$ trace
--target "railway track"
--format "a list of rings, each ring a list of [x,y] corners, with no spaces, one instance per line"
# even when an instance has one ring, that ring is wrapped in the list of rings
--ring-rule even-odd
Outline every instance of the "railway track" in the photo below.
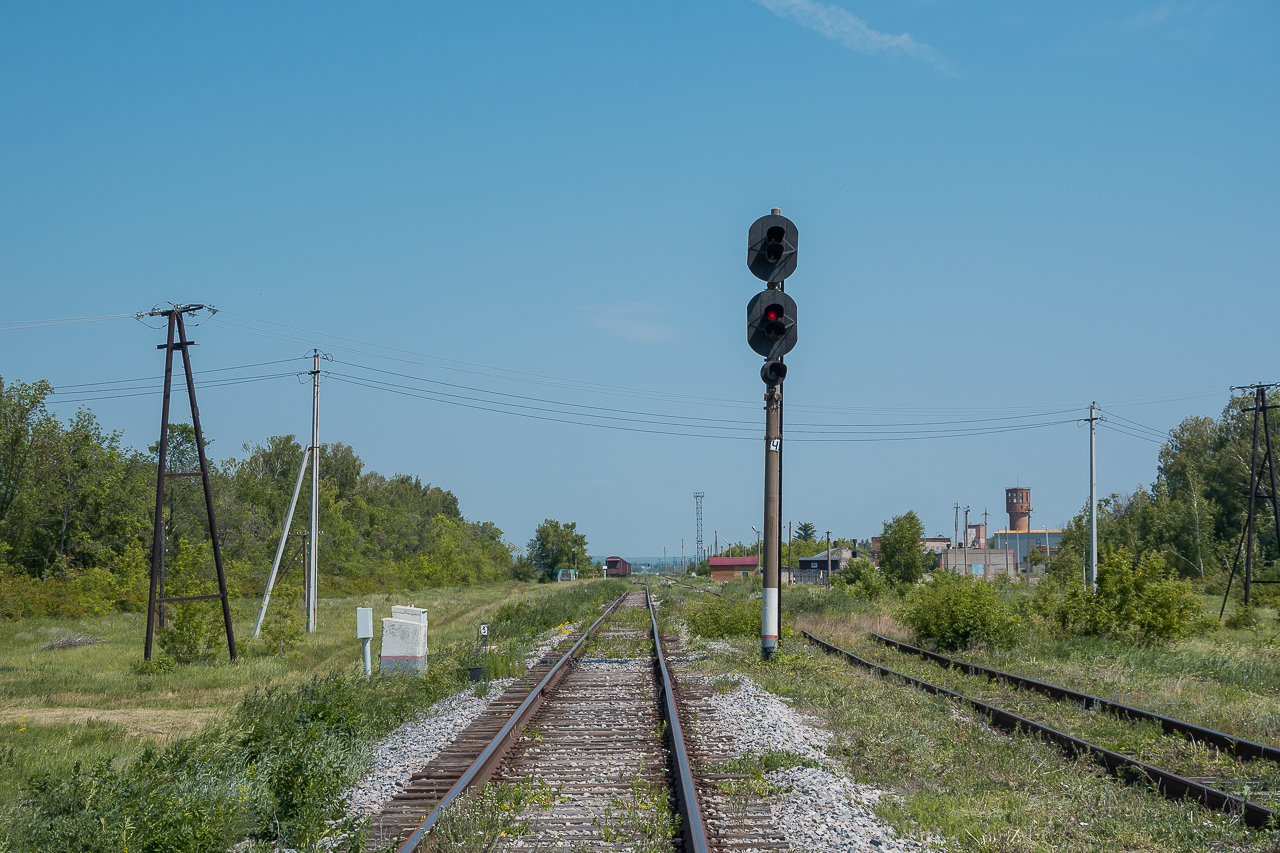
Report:
[[[890,668],[878,662],[868,660],[804,631],[806,639],[827,653],[841,656],[849,663],[872,670],[882,676],[899,678],[908,684],[932,694],[947,697],[970,707],[987,718],[994,727],[1007,731],[1035,734],[1054,744],[1069,757],[1089,756],[1101,763],[1110,773],[1125,781],[1148,783],[1164,796],[1173,800],[1190,800],[1212,809],[1237,816],[1247,825],[1257,828],[1280,826],[1280,814],[1258,803],[1213,787],[1207,783],[1215,780],[1187,778],[1125,754],[1085,740],[1007,709]],[[1036,690],[1059,700],[1087,696],[1036,681]],[[1117,704],[1112,713],[1120,714],[1120,708],[1146,715],[1137,719],[1162,724],[1166,721],[1197,729],[1193,725]],[[1241,741],[1240,754],[1247,755],[1262,745]],[[908,646],[899,650],[906,654],[924,651]],[[996,671],[976,672],[972,675],[987,675]],[[928,653],[937,662],[936,658],[950,659]]]
[[[587,631],[569,636],[569,649],[556,659],[542,659],[524,680],[513,685],[410,782],[372,822],[367,850],[427,850],[431,833],[452,805],[466,806],[465,796],[488,781],[518,785],[532,779],[555,796],[522,814],[525,836],[500,838],[493,849],[565,851],[628,849],[721,853],[787,849],[791,845],[773,828],[767,802],[727,794],[724,784],[748,778],[744,774],[716,772],[727,756],[715,737],[692,736],[692,722],[700,708],[700,691],[680,689],[667,652],[678,639],[661,635],[653,601],[646,588],[622,595]]]
[[[1209,744],[1239,759],[1261,759],[1280,764],[1280,750],[1233,735],[1210,729],[1188,722],[1067,688],[948,657],[944,655],[916,647],[873,632],[868,632],[868,637],[884,646],[906,654],[917,656],[948,668],[1045,695],[1056,701],[1074,702],[1088,708],[1100,710],[1124,719],[1152,722],[1160,726],[1165,733],[1181,735],[1193,741]]]

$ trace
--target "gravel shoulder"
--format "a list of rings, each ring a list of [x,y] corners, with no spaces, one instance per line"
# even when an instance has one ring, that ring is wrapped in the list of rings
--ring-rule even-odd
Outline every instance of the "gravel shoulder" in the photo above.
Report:
[[[721,690],[733,683],[727,692],[714,691],[702,702],[712,713],[700,714],[695,727],[695,736],[716,739],[723,746],[727,742],[738,757],[758,756],[770,751],[788,751],[816,763],[816,767],[797,766],[765,773],[765,777],[777,792],[767,799],[774,822],[794,849],[817,853],[908,853],[941,848],[942,841],[939,837],[903,836],[877,818],[873,808],[882,798],[894,795],[875,786],[856,783],[826,754],[833,737],[816,718],[799,712],[746,677],[738,675],[701,676],[687,673],[683,678],[688,683],[718,684]]]

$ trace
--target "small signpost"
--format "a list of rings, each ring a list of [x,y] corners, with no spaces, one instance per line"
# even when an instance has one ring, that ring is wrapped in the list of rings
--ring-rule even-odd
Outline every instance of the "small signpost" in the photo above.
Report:
[[[371,676],[371,641],[373,637],[373,608],[357,608],[356,619],[356,637],[361,640],[364,672],[367,678]]]

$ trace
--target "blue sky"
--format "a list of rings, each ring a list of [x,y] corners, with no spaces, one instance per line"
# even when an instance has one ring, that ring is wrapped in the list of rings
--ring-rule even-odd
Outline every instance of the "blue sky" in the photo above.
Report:
[[[493,520],[518,544],[546,517],[577,521],[595,551],[643,557],[694,549],[694,491],[705,491],[706,537],[748,539],[761,514],[760,363],[745,345],[744,304],[759,287],[744,266],[747,225],[776,205],[800,227],[800,265],[787,290],[799,302],[800,334],[788,381],[785,519],[864,538],[907,508],[919,511],[931,532],[950,532],[955,501],[1000,520],[1004,486],[1031,485],[1036,526],[1064,523],[1087,499],[1087,431],[1074,423],[1091,400],[1154,432],[1099,430],[1099,490],[1126,492],[1154,477],[1158,436],[1189,414],[1218,414],[1232,385],[1276,378],[1268,361],[1277,300],[1280,8],[1264,2],[993,3],[709,0],[701,3],[0,4],[0,377],[54,382],[67,415],[78,405],[71,386],[157,375],[159,334],[130,319],[17,329],[13,322],[126,314],[166,301],[212,303],[222,312],[193,332],[197,370],[297,358],[315,345],[335,356],[322,395],[322,440],[350,442],[373,470],[411,473],[456,492],[468,517]],[[290,377],[203,389],[200,407],[218,459],[268,435],[309,431],[309,389]],[[91,408],[136,447],[156,440],[158,397],[106,395]],[[206,376],[257,376],[306,368],[302,360]],[[1032,429],[973,435],[921,432],[1035,425]]]

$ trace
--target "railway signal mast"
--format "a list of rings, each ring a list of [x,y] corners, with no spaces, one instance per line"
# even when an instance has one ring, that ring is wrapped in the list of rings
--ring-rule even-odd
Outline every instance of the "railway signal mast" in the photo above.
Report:
[[[752,274],[766,282],[767,288],[754,296],[747,305],[747,341],[752,350],[765,359],[759,375],[765,384],[765,483],[762,562],[764,575],[763,582],[761,653],[763,661],[771,659],[776,649],[780,628],[779,595],[780,591],[781,467],[782,443],[782,385],[788,372],[783,357],[793,349],[797,341],[796,304],[785,292],[785,280],[796,270],[798,233],[795,225],[775,207],[770,215],[759,218],[749,228],[747,265]]]

